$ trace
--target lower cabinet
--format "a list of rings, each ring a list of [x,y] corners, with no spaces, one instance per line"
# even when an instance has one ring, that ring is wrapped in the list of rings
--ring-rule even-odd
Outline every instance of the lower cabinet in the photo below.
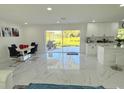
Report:
[[[96,56],[97,54],[97,45],[95,44],[86,44],[86,55],[91,55]]]

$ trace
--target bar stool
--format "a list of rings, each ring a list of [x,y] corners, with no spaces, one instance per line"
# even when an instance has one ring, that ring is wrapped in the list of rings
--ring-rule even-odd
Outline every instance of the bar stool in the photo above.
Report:
[[[116,71],[123,71],[123,69],[119,66],[119,62],[121,62],[121,58],[119,57],[122,57],[124,61],[124,52],[123,54],[121,53],[116,53],[114,54],[115,56],[115,65],[111,66],[112,69]],[[121,63],[120,65],[122,65]]]

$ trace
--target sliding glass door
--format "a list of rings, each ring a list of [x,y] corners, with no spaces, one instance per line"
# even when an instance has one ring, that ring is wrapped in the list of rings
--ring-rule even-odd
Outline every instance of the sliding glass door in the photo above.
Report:
[[[55,64],[49,67],[56,68],[79,68],[80,60],[80,30],[68,30],[60,31],[56,31],[50,30],[52,31],[46,31],[46,44],[47,58],[49,62],[47,63],[53,64]]]
[[[66,30],[62,31],[46,31],[46,48],[47,52],[80,52],[80,30]]]
[[[63,52],[80,52],[80,31],[78,30],[64,30],[63,33],[63,40],[62,38],[63,42],[62,46],[63,48]]]
[[[47,52],[62,52],[62,31],[46,31],[46,48]]]

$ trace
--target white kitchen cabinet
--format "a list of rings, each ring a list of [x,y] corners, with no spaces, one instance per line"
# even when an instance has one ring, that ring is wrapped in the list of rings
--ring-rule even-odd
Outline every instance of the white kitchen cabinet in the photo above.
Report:
[[[100,64],[112,66],[116,64],[117,62],[117,65],[122,66],[124,66],[124,48],[111,46],[98,46],[97,51],[97,57],[98,61]]]
[[[90,37],[93,35],[96,35],[98,31],[98,28],[96,24],[91,24],[90,22],[87,26],[87,36]]]
[[[87,37],[91,37],[92,35],[97,36],[105,36],[103,35],[110,36],[116,36],[119,25],[118,23],[88,23],[87,28]]]
[[[97,54],[97,45],[93,43],[89,43],[91,44],[86,44],[86,54],[87,56],[90,55],[96,56]]]

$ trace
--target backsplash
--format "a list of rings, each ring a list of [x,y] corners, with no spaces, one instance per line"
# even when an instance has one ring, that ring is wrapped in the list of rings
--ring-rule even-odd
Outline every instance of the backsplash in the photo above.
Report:
[[[90,36],[92,37],[87,37],[86,40],[87,43],[114,43],[115,41],[115,37],[113,36],[101,36],[103,37],[97,36]]]

